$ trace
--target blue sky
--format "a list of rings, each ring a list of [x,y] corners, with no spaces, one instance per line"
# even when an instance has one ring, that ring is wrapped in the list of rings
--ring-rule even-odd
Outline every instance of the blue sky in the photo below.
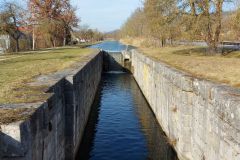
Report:
[[[142,6],[142,1],[144,0],[71,0],[72,5],[78,9],[77,12],[78,17],[81,19],[80,25],[87,25],[91,28],[96,29],[96,28],[104,32],[112,31],[120,28],[121,26],[134,11],[138,7]],[[11,2],[16,2],[22,4],[26,4],[27,0],[0,0],[0,5],[4,3],[4,1]]]
[[[142,6],[144,0],[71,0],[73,5],[78,8],[78,15],[81,19],[81,24],[87,24],[92,28],[96,28],[100,30],[105,32],[115,30],[115,29],[119,29],[121,26],[127,19],[135,9]],[[235,2],[230,4],[226,4],[222,7],[224,11],[228,11],[236,7],[236,6]],[[235,1],[240,1],[240,0],[235,0]]]
[[[141,6],[142,4],[141,0],[72,0],[72,4],[79,9],[77,10],[78,15],[81,19],[81,24],[87,24],[92,28],[96,28],[100,30],[105,32],[110,31],[117,29],[119,29],[121,26],[127,19],[136,8]]]
[[[83,25],[87,24],[91,28],[95,29],[96,28],[104,32],[112,31],[120,28],[122,25],[127,19],[135,9],[141,6],[144,0],[71,0],[72,5],[78,9],[77,12],[78,18],[79,16],[81,20],[80,24]],[[236,3],[231,3],[233,4],[228,4],[223,7],[225,11],[231,10],[237,6]],[[23,3],[27,1],[28,0],[22,0],[21,2],[18,0],[5,0],[7,1],[14,1],[19,3]],[[240,0],[233,0],[236,2],[240,2]],[[4,0],[0,0],[0,4],[4,1]]]

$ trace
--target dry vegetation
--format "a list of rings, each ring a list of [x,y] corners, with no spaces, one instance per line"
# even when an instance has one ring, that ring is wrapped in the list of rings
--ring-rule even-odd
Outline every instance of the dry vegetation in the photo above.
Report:
[[[60,48],[56,49],[49,49],[33,52],[18,53],[17,55],[0,56],[0,104],[6,103],[13,103],[34,102],[38,101],[49,96],[42,91],[45,91],[47,86],[43,86],[33,87],[26,84],[35,80],[35,78],[41,75],[49,74],[54,72],[59,71],[72,66],[75,63],[80,61],[84,59],[83,57],[92,53],[91,49],[69,48]]]
[[[183,70],[195,76],[219,82],[230,84],[231,86],[240,87],[240,52],[232,53],[226,56],[218,56],[208,57],[204,56],[206,48],[197,47],[193,47],[179,46],[177,47],[154,48],[141,48],[142,51],[147,55],[162,61],[175,67],[176,68]]]
[[[142,39],[139,40],[135,39],[124,39],[121,41],[126,43],[124,44],[130,44],[132,45],[141,44],[137,46],[144,54],[166,63],[176,68],[187,72],[197,77],[212,80],[217,82],[226,83],[232,86],[236,87],[240,87],[240,51],[232,52],[224,56],[220,55],[212,56],[205,56],[207,49],[203,47],[193,46],[175,46],[159,48],[143,47]]]
[[[152,46],[156,46],[161,47],[173,44],[172,42],[181,40],[188,41],[196,41],[200,40],[205,42],[208,47],[207,55],[213,55],[217,54],[218,50],[218,45],[221,41],[228,40],[239,40],[240,16],[240,9],[237,10],[233,8],[228,12],[224,12],[226,5],[237,5],[236,0],[228,1],[230,0],[202,1],[195,1],[197,0],[189,1],[163,0],[143,0],[143,7],[137,8],[120,29],[119,34],[119,38],[130,38],[128,37],[136,38],[141,37],[148,38],[149,40],[147,45]]]
[[[187,72],[197,77],[203,78],[228,84],[235,87],[240,87],[240,51],[231,52],[230,49],[226,50],[220,55],[218,46],[222,40],[239,41],[240,29],[240,9],[236,0],[228,1],[229,0],[213,1],[180,1],[182,2],[171,0],[144,0],[143,7],[136,10],[128,19],[121,29],[119,35],[121,42],[138,47],[142,52],[149,56],[164,62],[174,67]],[[198,41],[200,40],[205,42],[208,47],[186,46],[174,46],[174,42],[183,41]],[[224,12],[226,4],[236,5],[236,9],[232,8],[229,12]]]
[[[35,109],[31,108],[18,108],[14,109],[0,109],[0,125],[3,124],[7,124],[12,122],[19,121],[27,119],[29,115],[35,111]]]

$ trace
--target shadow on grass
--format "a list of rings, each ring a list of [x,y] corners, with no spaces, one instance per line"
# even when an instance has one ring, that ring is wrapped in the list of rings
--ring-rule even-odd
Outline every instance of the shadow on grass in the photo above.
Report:
[[[61,47],[49,48],[38,49],[33,51],[26,51],[16,52],[18,53],[14,52],[4,54],[4,56],[9,55],[21,55],[36,54],[49,53],[50,51],[53,52],[58,51],[62,51],[70,49],[81,49],[89,47],[96,44],[101,43],[101,41],[97,42],[94,42],[84,43],[73,45],[65,46]]]
[[[21,59],[21,57],[17,59],[13,59],[5,60],[0,63],[4,64],[9,64],[22,63],[26,62],[29,63],[27,62],[42,61],[57,60],[63,60],[72,59],[76,58],[76,56],[72,56],[66,55],[67,56],[52,57],[41,58],[35,57],[30,58],[28,57],[22,57]]]
[[[207,55],[208,51],[208,48],[206,47],[200,47],[198,48],[188,48],[175,51],[173,51],[173,55],[174,54],[185,56],[194,56],[192,55],[201,56],[209,56]],[[240,54],[239,50],[228,48],[219,48],[218,51],[218,55],[223,55],[221,56],[225,57],[240,58]]]
[[[73,49],[80,49],[87,48],[83,46],[79,47],[81,46],[69,46],[67,47],[61,47],[57,48],[59,47],[54,48],[38,49],[33,51],[29,51],[13,52],[4,54],[4,56],[11,55],[22,55],[37,54],[52,53],[63,53],[68,50]]]
[[[231,57],[240,58],[240,52],[238,52],[239,50],[238,49],[224,48],[222,50],[222,55],[227,57]]]
[[[198,47],[200,48],[188,48],[175,51],[173,51],[173,55],[174,54],[185,56],[193,56],[191,55],[205,56],[207,52],[207,48],[203,47]]]

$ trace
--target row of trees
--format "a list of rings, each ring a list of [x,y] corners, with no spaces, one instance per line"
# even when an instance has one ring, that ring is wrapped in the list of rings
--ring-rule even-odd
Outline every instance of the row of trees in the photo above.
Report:
[[[75,13],[75,9],[70,5],[70,0],[27,0],[27,7],[21,7],[17,4],[12,2],[5,2],[0,12],[0,34],[7,34],[15,41],[16,51],[19,52],[19,39],[24,35],[31,35],[32,44],[32,48],[35,49],[37,43],[39,47],[52,47],[64,45],[69,44],[71,37],[70,33],[73,27],[77,26],[79,20],[78,19]]]
[[[99,31],[90,29],[87,27],[78,27],[79,21],[76,15],[76,9],[72,7],[69,0],[27,0],[27,5],[23,6],[19,5],[17,2],[4,2],[0,10],[0,35],[9,35],[13,41],[11,44],[14,44],[15,51],[18,52],[22,47],[23,38],[25,43],[28,43],[28,46],[34,50],[37,48],[42,48],[51,47],[62,46],[70,44],[74,33],[75,40],[83,39],[87,41],[97,41],[103,39],[103,34]],[[28,47],[23,49],[29,49]]]
[[[70,0],[29,0],[28,3],[28,7],[30,11],[29,22],[30,26],[31,24],[33,39],[33,48],[35,48],[35,42],[40,36],[41,38],[43,34],[45,39],[47,38],[47,44],[51,44],[52,47],[63,45],[65,45],[69,43],[71,39],[71,34],[72,28],[77,26],[79,20],[78,19],[75,13],[75,9],[70,5]]]
[[[1,9],[0,18],[0,35],[3,34],[7,34],[15,41],[16,45],[16,51],[19,51],[19,39],[21,35],[21,32],[19,27],[22,23],[23,25],[24,14],[23,10],[18,6],[12,3],[8,3],[4,4],[2,11]]]
[[[207,44],[209,46],[209,50],[208,54],[215,54],[222,34],[223,27],[223,21],[225,14],[223,11],[223,7],[224,3],[233,3],[237,1],[235,0],[172,0],[144,0],[144,7],[136,10],[123,26],[121,30],[121,36],[125,36],[136,37],[141,36],[148,37],[160,41],[163,47],[167,42],[171,43],[172,41],[177,39],[192,40],[204,40]],[[232,19],[230,20],[230,16],[227,17],[231,22],[232,26],[227,26],[229,30],[239,30],[240,24],[240,12],[236,12],[236,14],[231,12],[230,14]]]
[[[79,41],[90,41],[88,42],[102,41],[104,38],[104,34],[96,29],[92,30],[94,29],[89,28],[89,26],[87,25],[82,25],[75,29],[74,33],[76,37],[77,37],[81,40]]]
[[[223,18],[223,26],[222,35],[222,39],[232,41],[240,41],[240,9],[236,10],[236,11],[225,14]]]

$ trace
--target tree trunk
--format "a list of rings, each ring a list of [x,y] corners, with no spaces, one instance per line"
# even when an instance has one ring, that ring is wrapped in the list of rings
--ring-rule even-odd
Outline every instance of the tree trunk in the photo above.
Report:
[[[32,40],[33,40],[32,43],[32,50],[35,50],[35,30],[33,25],[33,27]]]
[[[55,49],[56,46],[56,39],[55,37],[53,43]]]
[[[219,0],[216,7],[217,9],[217,22],[216,22],[217,24],[214,37],[215,43],[215,45],[219,45],[218,44],[220,40],[218,39],[220,39],[220,35],[222,27],[222,12],[223,0]]]
[[[54,40],[51,36],[50,40],[52,45],[53,48],[55,44],[54,41]]]
[[[63,46],[66,46],[66,37],[64,37],[63,42]]]
[[[64,29],[64,33],[63,46],[66,46],[66,29]]]
[[[212,56],[216,55],[217,51],[217,47],[211,46],[209,46],[206,54],[208,56]]]
[[[217,4],[216,5],[216,17],[215,26],[216,24],[215,33],[214,30],[212,27],[214,26],[211,21],[211,14],[209,12],[209,8],[207,8],[206,7],[205,12],[208,18],[208,34],[206,39],[209,48],[208,51],[207,55],[216,55],[218,47],[220,34],[221,32],[222,24],[222,10],[223,0],[218,0]]]
[[[172,47],[173,43],[173,38],[171,36],[170,40],[170,44]]]
[[[19,52],[20,48],[19,50],[19,39],[15,39],[16,43],[16,52]]]
[[[193,0],[189,0],[191,9],[191,12],[192,16],[196,16],[196,12],[195,3]]]

